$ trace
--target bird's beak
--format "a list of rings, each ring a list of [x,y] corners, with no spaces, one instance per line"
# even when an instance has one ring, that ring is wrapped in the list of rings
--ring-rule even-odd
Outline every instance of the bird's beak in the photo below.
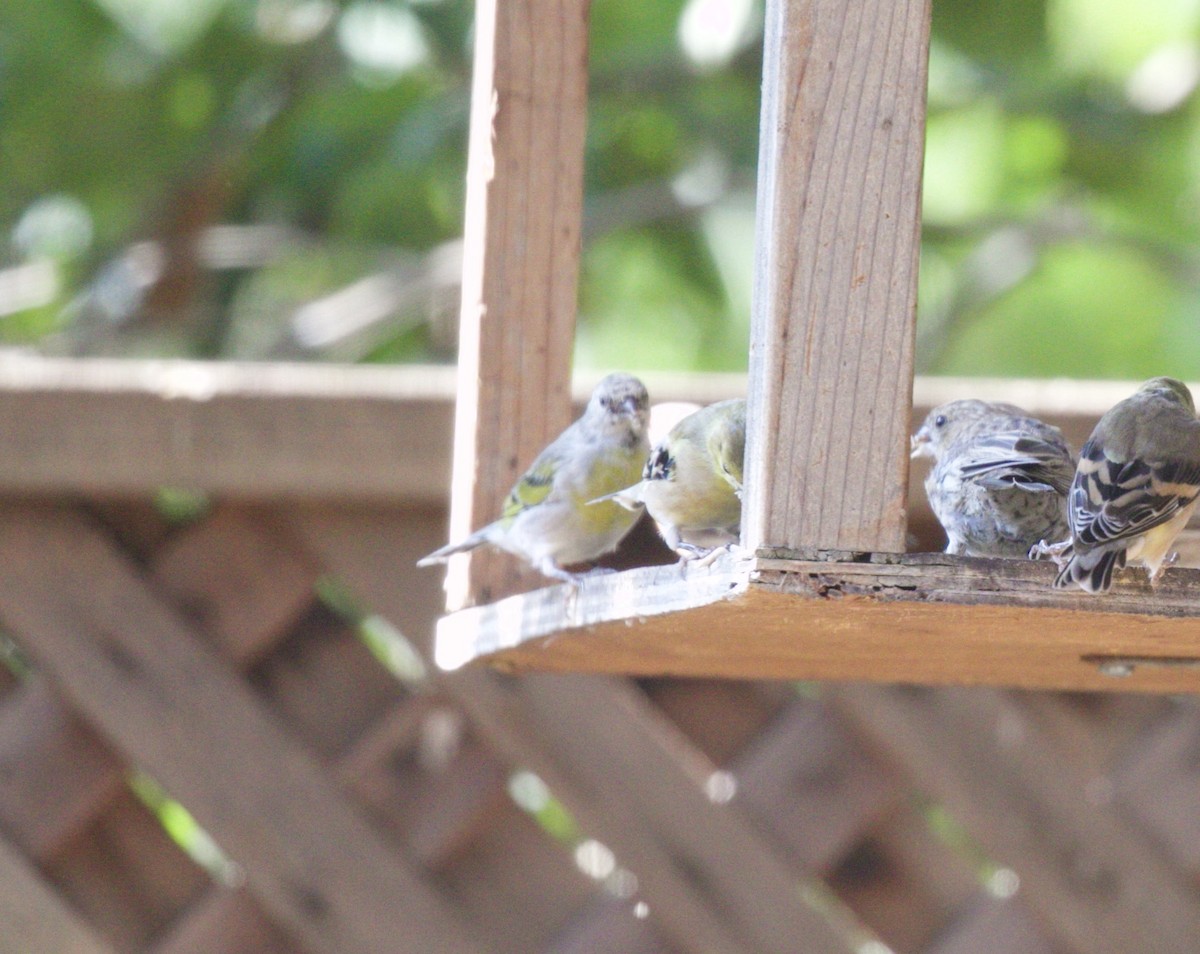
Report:
[[[926,428],[922,427],[919,431],[910,438],[910,457],[914,459],[926,456],[930,456],[930,446],[931,438]]]

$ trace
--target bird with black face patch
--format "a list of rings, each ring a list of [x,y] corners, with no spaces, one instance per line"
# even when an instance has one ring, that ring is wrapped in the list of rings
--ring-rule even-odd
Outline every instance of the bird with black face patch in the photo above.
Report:
[[[649,454],[640,482],[603,498],[637,510],[644,506],[655,522],[665,543],[685,561],[706,557],[719,548],[736,544],[739,538],[746,421],[746,400],[732,399],[706,406],[681,419]]]
[[[1091,593],[1110,589],[1114,571],[1132,561],[1144,565],[1153,584],[1175,559],[1170,549],[1196,507],[1200,486],[1200,427],[1191,393],[1184,383],[1166,376],[1147,381],[1130,397],[1118,403],[1102,416],[1083,448],[1069,495],[1070,542],[1041,548],[1055,557],[1062,567],[1054,585],[1065,588],[1074,584]]]
[[[1060,430],[1035,418],[1014,405],[973,400],[957,400],[934,408],[912,438],[912,457],[931,457],[935,461],[924,483],[930,507],[948,536],[947,553],[983,557],[1026,557],[1032,547],[1043,539],[1060,540],[1068,534],[1066,498],[1075,467],[1071,452]]]

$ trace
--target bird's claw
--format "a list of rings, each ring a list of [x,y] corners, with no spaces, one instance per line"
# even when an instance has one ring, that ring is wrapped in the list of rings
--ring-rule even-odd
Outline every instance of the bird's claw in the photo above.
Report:
[[[1036,560],[1046,558],[1050,559],[1060,570],[1069,562],[1072,541],[1068,539],[1057,543],[1050,544],[1042,540],[1032,546],[1028,552],[1029,559]]]
[[[1164,557],[1163,561],[1154,569],[1147,568],[1149,582],[1152,587],[1157,585],[1167,569],[1175,565],[1178,561],[1180,556],[1178,551],[1172,551]]]

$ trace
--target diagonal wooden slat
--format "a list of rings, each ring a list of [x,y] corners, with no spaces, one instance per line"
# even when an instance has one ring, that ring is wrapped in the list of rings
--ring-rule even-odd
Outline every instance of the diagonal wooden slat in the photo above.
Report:
[[[845,954],[850,944],[800,898],[800,873],[788,866],[738,805],[711,799],[703,789],[708,764],[629,681],[580,676],[535,675],[509,679],[472,671],[449,680],[497,746],[530,765],[579,818],[584,829],[605,843],[638,878],[640,890],[666,934],[684,949],[739,954],[791,954],[802,936],[806,954]]]
[[[588,833],[606,843],[639,879],[640,896],[649,903],[651,920],[682,950],[759,954],[794,952],[797,937],[804,937],[806,954],[845,954],[849,945],[800,900],[799,875],[782,862],[770,842],[758,833],[739,805],[715,804],[704,795],[696,769],[709,764],[629,682],[578,677],[501,678],[483,671],[463,671],[451,677],[435,675],[440,685],[474,716],[479,732],[512,763],[535,770],[581,822]],[[411,527],[400,509],[390,519],[384,509],[374,512],[370,544],[352,530],[365,524],[359,510],[294,510],[297,530],[331,573],[336,574],[370,606],[413,635],[429,631],[436,611],[379,570],[379,554],[384,553],[402,567],[422,546],[423,529]]]
[[[301,949],[295,940],[268,919],[255,899],[244,889],[214,888],[188,909],[185,915],[152,946],[151,954],[264,954],[308,954],[307,949]]]
[[[832,702],[874,746],[893,755],[915,784],[943,803],[990,855],[1013,868],[1021,878],[1024,899],[1054,937],[1071,950],[1093,954],[1127,954],[1131,951],[1191,952],[1200,936],[1200,896],[1191,880],[1151,849],[1121,814],[1087,796],[1084,781],[1073,773],[1068,756],[1059,752],[1013,699],[996,690],[929,690],[848,686],[829,693]]]
[[[61,852],[67,843],[78,836],[115,801],[123,789],[126,770],[119,757],[88,724],[69,711],[55,695],[50,683],[37,675],[6,696],[0,704],[0,766],[20,766],[20,771],[0,771],[0,824],[23,851],[40,863]]]
[[[0,954],[108,954],[115,954],[115,950],[60,898],[54,889],[16,847],[4,839],[0,840]]]
[[[481,948],[455,914],[345,800],[337,785],[255,700],[251,692],[204,646],[201,638],[87,520],[71,507],[12,503],[0,509],[0,557],[8,571],[0,577],[0,619],[67,699],[129,758],[159,780],[246,870],[248,883],[270,914],[317,952],[441,952],[461,954]]]

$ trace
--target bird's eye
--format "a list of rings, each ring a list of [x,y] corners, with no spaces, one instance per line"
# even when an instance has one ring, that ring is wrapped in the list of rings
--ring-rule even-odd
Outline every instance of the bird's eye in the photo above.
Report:
[[[942,428],[947,422],[947,418],[943,415],[939,415],[935,418],[934,423],[935,427]]]

